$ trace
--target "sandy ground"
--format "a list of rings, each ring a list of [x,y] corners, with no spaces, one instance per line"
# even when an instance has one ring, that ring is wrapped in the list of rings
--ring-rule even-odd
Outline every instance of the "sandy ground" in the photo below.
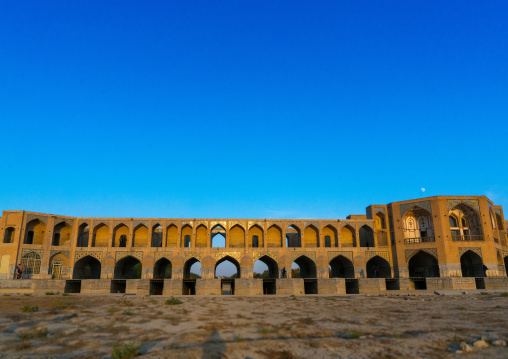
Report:
[[[140,356],[148,358],[443,358],[453,357],[508,358],[508,347],[493,345],[496,340],[508,340],[508,298],[496,293],[482,295],[478,293],[465,295],[401,294],[370,296],[359,295],[337,296],[261,296],[230,297],[208,296],[202,297],[180,296],[181,305],[166,305],[167,297],[156,296],[88,295],[0,295],[0,358],[106,358],[112,355],[114,345],[134,344],[140,346]],[[481,349],[472,345],[484,336],[489,347]],[[462,341],[472,346],[472,352],[466,353],[459,347]],[[39,306],[36,312],[22,312],[24,306]]]

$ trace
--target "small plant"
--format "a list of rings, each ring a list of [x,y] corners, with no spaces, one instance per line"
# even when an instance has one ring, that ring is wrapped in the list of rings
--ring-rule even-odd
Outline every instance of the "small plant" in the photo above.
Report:
[[[357,339],[364,335],[364,333],[360,331],[354,330],[346,330],[346,337],[350,339]]]
[[[487,292],[482,292],[479,294],[484,295],[489,295],[489,293]]]
[[[166,300],[165,304],[168,305],[178,305],[183,304],[183,302],[177,298],[171,297],[170,299]]]
[[[48,329],[46,328],[42,328],[44,329],[40,329],[37,331],[35,336],[38,338],[46,338],[48,334]]]
[[[62,293],[62,296],[69,296],[69,293]]]
[[[293,294],[294,295],[290,295],[290,297],[292,300],[296,300],[296,296]]]
[[[25,293],[24,296],[30,296],[33,295],[29,293]]]
[[[49,292],[45,292],[45,295],[57,295],[58,293],[59,292],[47,291]]]
[[[467,308],[463,307],[458,307],[455,309],[460,310],[464,310]]]
[[[127,310],[126,310],[121,314],[125,315],[129,315],[127,316],[133,315],[133,313],[131,311]]]
[[[118,302],[118,304],[122,306],[130,307],[134,305],[132,302],[126,299],[123,299]]]
[[[239,335],[235,335],[234,338],[234,340],[237,342],[242,342],[244,340],[242,336],[238,334]]]
[[[149,299],[149,303],[154,304],[158,304],[158,301],[154,299]]]
[[[502,297],[508,297],[508,292],[503,292],[499,295]]]
[[[113,345],[113,351],[111,355],[111,359],[128,359],[136,357],[139,355],[139,351],[142,345],[140,344],[133,343],[129,344],[126,344],[119,347],[115,345]]]
[[[116,307],[111,307],[106,311],[109,313],[114,313],[120,310]]]
[[[266,335],[270,333],[270,330],[267,328],[261,328],[260,331],[262,334]]]
[[[64,309],[68,307],[69,303],[66,303],[59,299],[51,302],[52,306],[52,310],[54,311]]]
[[[22,312],[28,313],[29,312],[35,312],[39,310],[38,306],[31,306],[27,305],[23,307],[22,308]]]

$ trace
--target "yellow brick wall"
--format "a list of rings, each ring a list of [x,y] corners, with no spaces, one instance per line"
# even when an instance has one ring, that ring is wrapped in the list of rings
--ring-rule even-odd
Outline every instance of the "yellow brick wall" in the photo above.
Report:
[[[167,229],[166,235],[167,247],[177,247],[178,239],[178,230],[176,226],[174,225],[170,225]]]
[[[306,247],[317,247],[318,245],[318,232],[311,226],[309,226],[305,228],[304,233],[304,242]]]
[[[134,234],[133,243],[133,247],[147,247],[148,243],[148,229],[146,226],[142,225],[135,230]]]
[[[331,247],[335,247],[336,239],[335,232],[329,227],[325,227],[322,232],[323,234],[323,246],[325,245],[324,240],[326,236],[330,236],[330,241]]]
[[[207,228],[203,225],[201,225],[197,228],[196,233],[196,242],[195,247],[207,247]]]
[[[235,248],[244,247],[245,234],[244,230],[240,226],[236,225],[230,229],[229,234],[229,245],[230,247]]]
[[[343,247],[353,247],[353,234],[351,230],[347,227],[343,227],[341,230],[341,234],[340,238],[341,244]]]
[[[109,235],[109,227],[105,225],[101,225],[100,228],[96,229],[95,238],[95,247],[108,247]]]
[[[259,247],[263,247],[264,246],[263,237],[263,232],[259,227],[255,226],[254,226],[249,229],[248,239],[249,237],[249,246],[252,246],[252,237],[255,235],[259,236],[258,237],[258,243]]]
[[[281,247],[281,241],[282,233],[277,227],[273,226],[268,229],[267,234],[267,247]]]

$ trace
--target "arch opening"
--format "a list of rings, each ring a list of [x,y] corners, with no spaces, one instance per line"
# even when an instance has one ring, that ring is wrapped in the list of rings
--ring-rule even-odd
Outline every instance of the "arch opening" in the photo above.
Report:
[[[72,227],[68,224],[66,222],[62,222],[54,226],[52,242],[53,247],[54,246],[62,246],[69,242],[71,238],[72,231]]]
[[[211,247],[216,248],[225,248],[226,244],[226,230],[221,225],[217,225],[212,228],[211,235]]]
[[[162,247],[163,237],[163,229],[161,225],[157,223],[153,226],[152,227],[152,232],[151,247],[153,247],[157,248]]]
[[[250,239],[250,245],[253,249],[254,248],[264,247],[263,235],[263,231],[261,227],[257,225],[254,225],[249,229],[248,236]]]
[[[392,278],[391,272],[391,268],[389,262],[385,259],[379,256],[375,256],[369,260],[366,265],[367,278]]]
[[[435,242],[432,217],[429,211],[418,206],[414,206],[404,213],[402,220],[404,237],[405,243]]]
[[[24,244],[29,244],[42,245],[44,242],[44,238],[46,229],[46,225],[41,221],[37,219],[34,219],[27,224],[25,237]]]
[[[311,248],[320,247],[319,242],[319,230],[313,225],[308,225],[304,230],[304,238],[305,246]]]
[[[291,269],[291,278],[316,278],[317,274],[316,265],[314,261],[309,258],[305,256],[301,256],[293,261]]]
[[[269,278],[279,278],[279,271],[277,262],[272,258],[266,255],[259,258],[254,264],[253,270],[254,274],[254,278],[266,279]]]
[[[101,265],[100,261],[93,257],[89,256],[85,256],[77,261],[74,266],[73,273],[73,279],[100,279],[101,271]]]
[[[352,261],[343,256],[339,255],[331,260],[329,264],[330,278],[355,278],[354,267]]]
[[[479,255],[469,250],[461,255],[460,260],[462,275],[464,277],[484,277],[483,267],[483,263],[482,259]]]
[[[88,247],[89,237],[90,226],[86,223],[82,223],[79,227],[78,229],[77,246],[78,247]]]
[[[171,279],[172,277],[172,264],[169,260],[165,258],[161,258],[155,263],[154,268],[154,279]]]
[[[134,230],[133,238],[132,239],[133,243],[132,247],[147,247],[148,245],[148,229],[145,225],[141,224],[139,224]]]
[[[243,248],[245,245],[245,231],[243,227],[237,224],[232,227],[229,231],[229,247],[232,248]]]
[[[293,225],[290,226],[286,228],[286,247],[290,248],[297,247],[301,247],[301,234],[300,230],[297,226]]]
[[[102,223],[95,227],[94,232],[92,238],[92,242],[91,247],[97,247],[104,248],[108,246],[110,229],[109,228],[106,224]]]
[[[140,279],[142,272],[142,266],[141,262],[137,259],[131,256],[127,256],[116,263],[114,271],[114,279]]]
[[[173,224],[172,224],[167,227],[166,232],[166,246],[169,247],[178,247],[178,227]]]
[[[337,230],[332,226],[329,225],[323,228],[324,243],[325,247],[338,247],[338,241]]]
[[[356,247],[355,232],[354,228],[348,225],[347,225],[341,228],[341,241],[342,247]]]
[[[471,207],[463,203],[460,203],[451,209],[448,214],[449,216],[449,222],[452,239],[454,241],[458,241],[483,240],[481,224],[478,213]]]
[[[423,251],[420,251],[410,258],[408,264],[409,276],[414,278],[415,277],[440,277],[439,266],[436,258],[433,256]]]
[[[181,233],[182,243],[182,247],[186,248],[190,248],[192,245],[191,241],[192,239],[192,227],[189,225],[184,225],[186,226],[182,227]]]
[[[184,265],[183,272],[184,279],[200,279],[201,277],[201,264],[199,260],[193,257],[187,260]]]
[[[380,211],[376,213],[375,218],[375,225],[376,229],[386,229],[386,227],[385,216],[383,212]]]
[[[267,233],[267,247],[271,248],[276,247],[280,248],[281,246],[282,248],[282,232],[281,228],[276,225],[273,225],[268,228]]]
[[[240,266],[237,260],[229,256],[225,256],[216,263],[214,272],[215,274],[215,278],[240,278],[241,276]]]
[[[359,231],[360,247],[367,247],[365,248],[375,247],[373,231],[369,226],[365,225],[361,227]]]
[[[128,227],[124,224],[119,224],[114,228],[113,237],[112,247],[126,247],[127,245],[127,240],[129,233],[129,227]]]
[[[26,276],[25,275],[29,277],[33,274],[39,274],[40,272],[41,263],[41,259],[40,255],[34,252],[30,252],[24,254],[21,259],[21,264],[23,268],[23,276]]]
[[[201,224],[196,228],[196,240],[195,247],[198,248],[203,248],[207,247],[208,243],[208,237],[207,228],[205,225]]]
[[[7,227],[5,230],[3,243],[13,243],[14,239],[15,228],[13,227]]]

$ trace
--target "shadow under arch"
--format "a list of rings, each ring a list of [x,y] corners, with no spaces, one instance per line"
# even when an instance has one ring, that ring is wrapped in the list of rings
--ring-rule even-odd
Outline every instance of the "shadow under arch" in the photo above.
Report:
[[[74,266],[72,279],[100,279],[101,271],[101,265],[100,261],[93,257],[89,256],[85,256],[77,261]]]
[[[296,263],[300,269],[300,278],[316,278],[317,274],[316,265],[314,261],[308,257],[304,255],[302,255],[294,260],[293,263]]]
[[[261,257],[255,262],[260,261],[265,264],[268,268],[268,277],[265,278],[279,278],[279,274],[278,263],[274,259],[267,255],[265,255]],[[266,277],[261,277],[264,278]]]
[[[482,262],[482,258],[477,254],[470,250],[468,250],[462,254],[460,258],[462,277],[485,277],[483,270]]]
[[[161,258],[155,263],[154,267],[154,271],[153,275],[154,279],[171,279],[172,277],[172,263],[166,258]]]
[[[194,257],[190,258],[185,262],[183,269],[183,279],[191,279],[191,268],[194,264],[198,263],[202,263],[199,260]]]
[[[380,256],[376,255],[369,260],[366,264],[367,278],[392,278],[391,271],[391,267],[388,261]]]
[[[114,279],[141,279],[142,266],[141,262],[137,259],[131,256],[127,256],[116,263],[114,271]]]
[[[329,264],[331,272],[330,274],[330,278],[354,278],[354,266],[352,261],[345,257],[340,255],[331,260]]]
[[[409,259],[408,266],[409,276],[414,278],[415,277],[440,277],[439,268],[438,262],[436,258],[430,254],[420,250],[413,256]]]
[[[214,274],[215,278],[218,278],[217,273],[217,267],[222,263],[228,261],[233,264],[236,268],[237,271],[236,278],[241,278],[241,267],[238,261],[235,259],[229,256],[225,256],[215,263]]]

